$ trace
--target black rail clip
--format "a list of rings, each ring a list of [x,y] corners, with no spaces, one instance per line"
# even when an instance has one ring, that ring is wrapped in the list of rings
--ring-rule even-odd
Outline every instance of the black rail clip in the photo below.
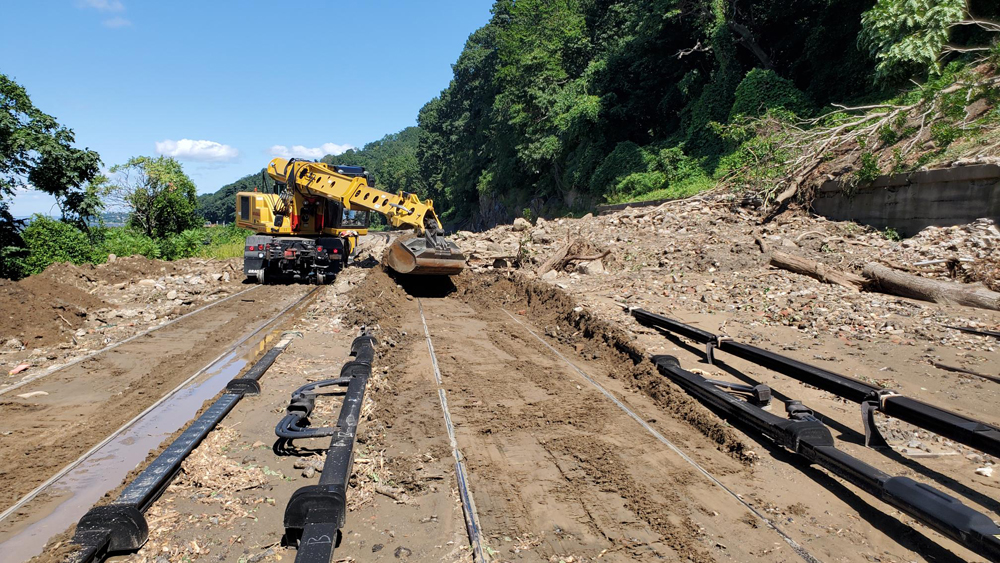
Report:
[[[136,506],[111,504],[91,508],[77,524],[74,541],[81,545],[106,545],[105,552],[118,552],[138,550],[148,539],[149,530],[147,522],[142,512]]]
[[[320,484],[301,487],[293,493],[286,507],[283,520],[287,539],[293,545],[301,539],[301,535],[307,524],[324,523],[334,530],[340,529],[346,521],[346,492],[343,487],[338,484],[324,485]]]
[[[229,381],[226,388],[226,392],[236,394],[248,396],[255,396],[260,395],[261,391],[260,383],[257,380],[248,378],[239,378]]]
[[[361,417],[361,412],[377,341],[369,334],[362,334],[353,341],[351,348],[352,359],[343,365],[339,378],[306,384],[293,393],[286,414],[274,429],[279,439],[275,447],[299,438],[332,437],[318,485],[305,486],[297,490],[289,500],[284,514],[285,540],[290,546],[297,546],[296,563],[330,562],[346,517],[346,491],[352,472],[357,423]],[[314,408],[317,395],[334,395],[343,395],[336,426],[312,428],[308,427],[308,416]],[[330,392],[323,388],[334,388]]]

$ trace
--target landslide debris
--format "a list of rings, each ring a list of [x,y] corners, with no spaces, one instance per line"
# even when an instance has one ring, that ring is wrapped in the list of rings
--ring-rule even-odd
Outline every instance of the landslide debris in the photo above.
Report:
[[[8,350],[14,349],[19,350],[26,346],[49,346],[66,340],[85,323],[89,310],[105,309],[112,306],[106,301],[78,288],[74,285],[61,282],[58,276],[48,271],[19,281],[0,280],[0,311],[3,311],[0,326],[0,340]]]
[[[711,195],[576,219],[537,220],[531,229],[519,231],[505,225],[480,233],[461,231],[454,238],[469,258],[472,271],[515,269],[587,298],[583,300],[619,316],[618,307],[665,302],[668,308],[711,314],[725,313],[730,323],[753,329],[776,325],[793,327],[812,339],[826,333],[869,341],[882,338],[900,341],[917,337],[944,345],[991,351],[995,342],[942,327],[946,325],[997,329],[996,315],[975,309],[937,306],[877,293],[859,293],[769,266],[769,256],[760,247],[801,256],[839,270],[859,274],[866,263],[880,263],[924,277],[980,282],[995,288],[1000,270],[1000,231],[990,218],[952,227],[929,227],[909,239],[896,240],[889,234],[848,222],[837,222],[804,214],[786,214],[762,226],[755,214],[738,206],[732,195]],[[577,252],[578,241],[585,241],[590,258],[606,250],[608,254],[597,259],[559,261],[551,271],[541,272],[548,259],[570,247],[567,256]]]

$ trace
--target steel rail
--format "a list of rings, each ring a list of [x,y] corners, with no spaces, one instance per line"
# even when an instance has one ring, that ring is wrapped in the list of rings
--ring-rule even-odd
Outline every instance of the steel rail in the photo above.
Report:
[[[711,482],[737,501],[757,517],[769,528],[776,532],[791,549],[804,560],[810,563],[819,563],[819,560],[793,539],[774,522],[728,487],[701,465],[650,425],[645,419],[637,414],[616,397],[602,385],[577,366],[508,311],[504,309],[505,313],[514,321],[561,359],[572,369],[631,418],[641,425],[648,433],[661,443],[666,446]]]
[[[81,362],[106,352],[163,328],[170,326],[189,317],[208,310],[236,297],[257,289],[262,286],[253,286],[199,308],[167,322],[145,330],[126,339],[76,358],[65,364],[53,366],[42,372],[0,389],[0,395],[16,389]]]
[[[90,563],[104,560],[111,554],[136,551],[147,541],[149,530],[144,513],[165,490],[178,472],[183,461],[236,405],[246,395],[260,394],[259,380],[292,341],[292,334],[287,334],[243,375],[230,381],[225,392],[192,423],[130,483],[123,490],[115,500],[108,504],[94,507],[81,518],[72,541],[81,548],[67,559],[67,563]]]
[[[124,432],[138,421],[160,406],[235,350],[291,310],[300,304],[315,293],[315,288],[262,324],[256,329],[230,346],[226,350],[213,360],[130,420],[117,429],[74,461],[66,465],[55,474],[9,507],[0,514],[0,521],[5,520],[51,485],[81,464],[92,455]]]
[[[464,457],[458,445],[451,415],[447,401],[447,397],[432,340],[423,310],[421,300],[417,299],[418,308],[432,365],[433,373],[437,387],[438,396],[455,463],[456,478],[466,524],[466,530],[472,549],[474,563],[485,563],[486,560],[482,543],[482,535],[478,515],[470,488],[467,470],[465,466]]]

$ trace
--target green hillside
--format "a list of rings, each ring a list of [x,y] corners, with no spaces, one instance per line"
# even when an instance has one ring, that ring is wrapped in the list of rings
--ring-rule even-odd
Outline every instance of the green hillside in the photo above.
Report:
[[[489,23],[471,34],[453,69],[453,80],[419,111],[418,124],[347,153],[322,158],[327,163],[362,165],[375,172],[382,189],[410,191],[433,199],[443,219],[453,226],[483,228],[518,217],[587,212],[596,204],[688,196],[721,184],[735,190],[751,190],[765,205],[791,186],[793,192],[818,175],[836,175],[858,170],[859,180],[883,173],[903,171],[945,158],[963,155],[988,142],[997,122],[995,70],[1000,53],[997,41],[1000,5],[990,0],[651,0],[497,0]],[[234,191],[255,185],[253,174],[199,200],[206,219],[231,221]],[[964,108],[981,99],[974,121]]]
[[[800,129],[813,125],[799,120],[831,111],[834,103],[863,105],[892,98],[934,76],[950,62],[970,62],[996,48],[996,25],[978,20],[1000,16],[1000,6],[991,0],[651,0],[497,0],[490,23],[473,33],[454,66],[454,78],[444,91],[420,110],[419,166],[430,195],[450,219],[481,228],[529,212],[535,215],[587,209],[597,203],[687,195],[711,186],[747,162],[736,150],[747,134],[726,127],[744,122],[739,118],[777,111]]]

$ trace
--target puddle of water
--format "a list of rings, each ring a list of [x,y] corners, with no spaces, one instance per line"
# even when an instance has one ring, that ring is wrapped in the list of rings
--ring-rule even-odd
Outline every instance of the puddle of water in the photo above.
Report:
[[[102,496],[120,485],[129,472],[145,460],[151,451],[159,447],[166,439],[192,420],[205,402],[214,397],[279,335],[281,331],[273,331],[258,342],[242,346],[217,361],[197,379],[184,387],[91,455],[86,460],[56,481],[38,497],[20,509],[16,514],[30,514],[28,518],[12,523],[4,523],[0,529],[0,559],[7,561],[25,561],[41,553],[48,540],[77,522]]]

